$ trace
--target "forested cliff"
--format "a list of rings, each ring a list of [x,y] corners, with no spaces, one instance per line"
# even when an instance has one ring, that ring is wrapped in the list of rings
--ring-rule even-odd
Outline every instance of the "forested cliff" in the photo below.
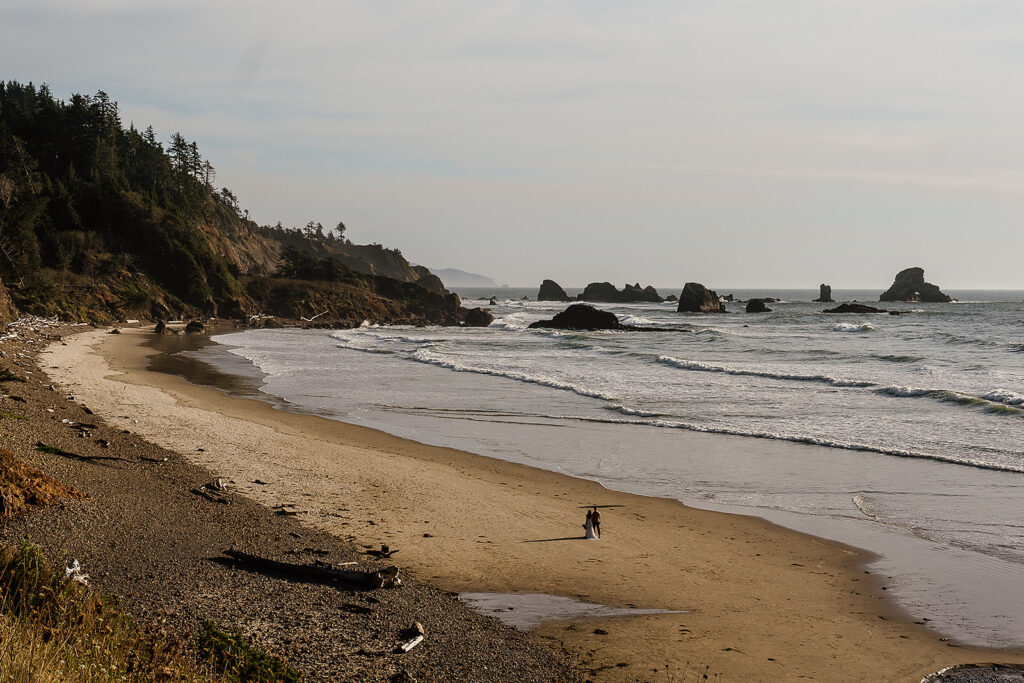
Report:
[[[343,223],[331,231],[312,221],[303,228],[256,225],[228,188],[217,188],[215,167],[201,156],[198,145],[176,132],[164,146],[150,128],[124,127],[116,103],[104,92],[58,100],[47,87],[0,81],[0,279],[19,311],[95,322],[131,317],[157,318],[191,316],[247,317],[259,313],[291,317],[322,315],[320,321],[344,325],[370,321],[459,324],[466,312],[427,269],[411,266],[398,251],[377,245],[354,245],[345,240]],[[0,318],[13,314],[0,290]]]

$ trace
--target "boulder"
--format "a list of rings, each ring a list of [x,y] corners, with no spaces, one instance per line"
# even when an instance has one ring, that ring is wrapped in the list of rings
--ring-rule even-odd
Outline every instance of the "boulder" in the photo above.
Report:
[[[641,287],[638,283],[631,285],[627,283],[621,291],[609,282],[595,282],[587,285],[583,293],[579,295],[578,300],[585,301],[611,303],[652,302],[659,302],[664,301],[653,286]]]
[[[466,311],[463,322],[466,326],[475,327],[488,327],[494,320],[494,316],[488,311],[482,308],[478,307]]]
[[[529,328],[545,328],[583,330],[619,330],[624,328],[614,314],[610,312],[600,310],[587,304],[573,304],[549,320],[543,320],[532,323]]]
[[[888,311],[857,303],[844,303],[833,309],[828,309],[822,312],[829,313],[885,313]]]
[[[726,302],[735,302],[734,295],[731,293],[722,297],[722,300]]]
[[[156,324],[154,329],[154,333],[159,334],[164,334],[167,330],[166,322],[162,320],[158,320]]]
[[[924,280],[924,270],[919,267],[912,267],[899,272],[896,276],[893,285],[879,297],[879,301],[930,302],[943,303],[952,301],[951,297],[941,292],[937,286]]]
[[[766,299],[750,299],[746,306],[745,311],[747,313],[764,313],[771,312],[772,309],[768,308],[765,304]]]
[[[552,280],[545,280],[541,285],[541,290],[537,296],[537,301],[571,301],[572,299],[565,292],[558,283]]]
[[[203,323],[197,320],[192,320],[186,325],[185,330],[185,334],[202,333],[206,330]]]
[[[826,303],[830,303],[834,302],[831,296],[831,287],[826,284],[822,284],[821,283],[819,297],[813,301],[815,302]]]
[[[678,312],[727,313],[724,305],[715,291],[708,289],[699,283],[687,282],[684,287],[679,297]]]
[[[678,301],[678,297],[673,294],[669,294],[665,299],[666,302],[676,302]]]

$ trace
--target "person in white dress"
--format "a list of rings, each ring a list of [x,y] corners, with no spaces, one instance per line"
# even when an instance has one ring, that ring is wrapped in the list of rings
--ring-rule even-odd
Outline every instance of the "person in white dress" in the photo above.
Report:
[[[584,525],[585,533],[585,539],[590,540],[599,540],[599,536],[595,532],[593,521],[593,511],[587,510],[586,521]]]

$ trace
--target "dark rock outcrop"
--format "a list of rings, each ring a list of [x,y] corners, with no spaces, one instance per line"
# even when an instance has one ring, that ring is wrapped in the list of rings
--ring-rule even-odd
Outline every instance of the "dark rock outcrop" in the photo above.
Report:
[[[822,312],[829,313],[885,313],[888,311],[857,303],[844,303],[833,309],[828,309]]]
[[[0,281],[0,324],[11,322],[18,317],[18,312],[13,302],[9,292],[4,284]]]
[[[734,302],[735,300],[734,295],[731,293],[722,297],[722,300],[726,302]]]
[[[571,300],[562,287],[552,280],[546,278],[540,286],[537,301],[556,301],[567,302]]]
[[[924,281],[924,270],[919,267],[912,267],[899,272],[896,276],[893,285],[879,297],[879,301],[928,302],[936,302],[941,303],[953,301],[951,297],[941,292],[938,286]]]
[[[448,291],[439,277],[432,273],[428,272],[417,279],[416,284],[436,293],[444,294]]]
[[[583,330],[618,330],[625,329],[613,313],[599,310],[587,304],[573,304],[549,320],[543,320],[532,323],[529,328],[545,328]]]
[[[834,301],[831,296],[831,287],[826,284],[820,284],[820,290],[819,297],[813,301],[815,302],[826,303],[833,303]]]
[[[773,311],[765,305],[765,299],[750,299],[747,304],[745,310],[746,313],[765,313]]]
[[[154,333],[159,334],[163,334],[167,331],[167,327],[166,322],[162,320],[158,320],[154,328]]]
[[[466,311],[463,321],[465,326],[474,327],[488,327],[494,320],[494,316],[488,311],[482,308],[478,307]]]
[[[716,292],[708,289],[701,284],[692,282],[687,282],[684,287],[679,297],[678,312],[725,313],[726,309]]]
[[[678,301],[678,297],[673,294],[669,294],[665,299],[666,302],[676,302]]]
[[[185,330],[185,334],[203,333],[205,329],[203,323],[197,320],[192,320],[186,325]]]
[[[606,282],[595,282],[587,285],[583,293],[578,296],[578,300],[585,301],[608,303],[657,302],[664,301],[653,286],[642,287],[637,283],[633,285],[626,284],[621,292],[610,283]]]

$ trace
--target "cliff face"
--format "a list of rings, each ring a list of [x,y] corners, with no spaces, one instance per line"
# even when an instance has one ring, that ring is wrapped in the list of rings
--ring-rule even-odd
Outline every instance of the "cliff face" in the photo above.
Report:
[[[0,278],[10,286],[8,298],[0,290],[0,319],[14,315],[14,304],[23,312],[99,322],[130,317],[204,316],[233,317],[256,313],[271,305],[289,306],[289,300],[270,302],[250,287],[252,278],[263,278],[284,294],[296,288],[269,281],[287,265],[293,269],[288,278],[322,280],[329,285],[311,287],[310,292],[335,292],[340,320],[342,301],[355,306],[351,315],[447,324],[461,323],[466,313],[432,273],[414,269],[398,250],[375,245],[353,245],[312,223],[304,230],[256,226],[228,189],[213,187],[214,167],[200,156],[197,144],[176,133],[168,144],[157,141],[154,131],[123,127],[116,104],[102,90],[94,96],[73,95],[68,101],[56,100],[47,88],[0,81],[0,248]]]

